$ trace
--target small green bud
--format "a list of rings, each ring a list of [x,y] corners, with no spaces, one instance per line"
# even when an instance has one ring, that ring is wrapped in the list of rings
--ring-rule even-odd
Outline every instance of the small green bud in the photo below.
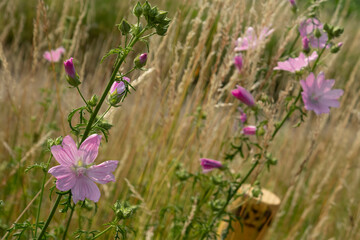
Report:
[[[104,121],[102,121],[97,125],[100,127],[106,130],[110,130],[111,129],[113,125],[109,123],[108,123],[103,120]]]
[[[143,13],[145,17],[149,16],[151,10],[151,6],[147,0],[143,5],[142,7]]]
[[[113,209],[114,211],[118,220],[126,219],[131,217],[135,212],[137,208],[137,206],[132,206],[127,202],[122,202],[118,201],[114,204]]]
[[[166,18],[161,21],[158,25],[164,27],[166,27],[170,24],[171,20],[171,19],[166,17]]]
[[[344,32],[344,28],[336,27],[335,26],[333,33],[335,37],[340,37],[343,32]]]
[[[79,81],[79,77],[76,73],[76,77],[75,78],[69,77],[71,76],[66,76],[66,79],[69,84],[74,87],[76,87],[82,83]]]
[[[123,19],[121,23],[118,25],[118,29],[121,31],[122,35],[126,35],[130,32],[131,28],[130,24],[125,20]]]
[[[149,12],[149,17],[153,19],[156,19],[154,18],[158,15],[159,11],[157,7],[153,7]]]
[[[139,25],[135,24],[137,25],[133,25],[131,31],[133,35],[138,35],[143,29],[143,27],[140,22]]]
[[[160,10],[159,12],[158,10],[158,13],[155,17],[156,22],[159,23],[160,23],[164,20],[165,20],[166,17],[168,13],[169,12]]]
[[[327,23],[325,23],[323,27],[324,31],[329,32],[330,32],[332,27],[329,27],[331,26]]]
[[[52,138],[48,138],[50,139],[47,139],[47,146],[49,149],[53,146],[55,145],[54,140]]]
[[[63,140],[62,136],[60,136],[56,138],[54,142],[55,145],[61,145],[61,144]]]
[[[321,33],[319,29],[317,28],[314,33],[314,35],[316,38],[320,38],[322,34]]]
[[[156,33],[161,36],[165,36],[168,29],[168,28],[167,26],[163,27],[164,26],[157,25],[156,28]]]
[[[97,105],[98,99],[97,95],[93,95],[89,101],[88,102],[90,106],[95,107]]]
[[[142,15],[143,11],[143,9],[139,1],[134,7],[133,10],[133,14],[138,18]]]

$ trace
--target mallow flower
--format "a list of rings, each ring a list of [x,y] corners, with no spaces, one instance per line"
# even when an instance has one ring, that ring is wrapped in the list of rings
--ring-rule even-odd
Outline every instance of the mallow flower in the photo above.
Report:
[[[243,59],[241,55],[236,55],[234,58],[234,64],[239,71],[240,72],[241,72],[243,65]]]
[[[61,46],[61,47],[58,48],[54,50],[49,51],[45,51],[43,55],[43,56],[47,61],[52,62],[58,62],[60,59],[63,53],[64,55],[65,51],[65,48]]]
[[[223,164],[220,162],[212,159],[202,158],[200,160],[203,171],[203,173],[206,173],[212,171],[214,169],[219,168],[223,168]]]
[[[242,133],[245,135],[254,135],[256,134],[256,130],[257,130],[256,126],[247,126],[242,129]]]
[[[302,38],[306,37],[310,40],[310,45],[314,48],[323,48],[325,47],[328,40],[328,36],[326,32],[323,29],[323,25],[318,19],[314,18],[310,18],[308,19],[303,21],[300,25],[298,29],[300,34]],[[317,37],[317,31],[319,35]]]
[[[54,176],[57,179],[56,186],[60,191],[66,191],[70,190],[73,196],[73,200],[75,204],[79,201],[83,201],[86,198],[97,203],[101,195],[99,189],[95,183],[105,184],[111,181],[115,182],[115,178],[112,172],[114,172],[118,164],[118,161],[112,160],[104,162],[98,165],[94,165],[94,161],[98,155],[98,151],[101,139],[101,135],[94,134],[90,136],[77,148],[75,141],[68,135],[63,140],[62,145],[56,145],[51,147],[52,154],[56,160],[60,165],[51,168],[48,172]]]
[[[314,73],[310,73],[306,80],[301,80],[300,83],[303,90],[302,94],[302,98],[305,105],[305,109],[314,111],[318,115],[324,113],[329,113],[331,107],[339,107],[340,103],[339,104],[338,98],[343,95],[343,90],[337,89],[331,90],[336,80],[325,80],[325,76],[322,71],[316,78]]]
[[[79,81],[79,77],[77,73],[76,72],[73,62],[73,58],[72,57],[64,61],[64,66],[66,74],[66,79],[71,86],[76,87],[80,84],[82,83]]]
[[[290,58],[287,60],[282,62],[278,62],[278,65],[273,69],[276,70],[281,70],[288,71],[294,73],[301,70],[303,68],[308,66],[310,62],[316,60],[318,57],[318,55],[316,51],[314,51],[308,58],[302,51],[299,56],[300,57],[294,58]]]
[[[252,27],[248,27],[248,28],[244,37],[238,38],[236,42],[236,46],[234,50],[238,52],[241,51],[247,51],[245,50],[256,48],[257,45],[264,41],[266,37],[270,35],[274,30],[267,27],[263,28],[261,31],[259,36],[256,35],[255,31]]]

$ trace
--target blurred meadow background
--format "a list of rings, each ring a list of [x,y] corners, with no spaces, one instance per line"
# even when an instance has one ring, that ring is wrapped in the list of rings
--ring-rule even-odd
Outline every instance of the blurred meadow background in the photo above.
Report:
[[[191,181],[180,181],[179,166],[192,174],[200,170],[199,158],[204,157],[222,160],[228,150],[238,121],[237,103],[229,92],[238,84],[253,90],[256,99],[269,98],[272,104],[262,106],[272,125],[284,116],[283,106],[277,104],[283,97],[299,88],[290,74],[272,72],[282,53],[296,37],[297,27],[308,11],[309,1],[298,1],[300,11],[294,15],[287,0],[214,0],[192,1],[154,0],[150,3],[168,11],[172,22],[165,38],[155,37],[151,39],[147,71],[130,75],[136,89],[121,107],[107,114],[106,119],[114,125],[106,145],[103,140],[97,161],[119,160],[120,164],[115,173],[117,182],[99,186],[102,193],[94,218],[94,205],[76,209],[69,232],[106,228],[102,224],[112,220],[113,214],[111,207],[118,199],[141,205],[130,222],[137,232],[128,239],[174,239],[183,229],[192,209],[191,197],[198,192]],[[0,237],[16,222],[34,221],[37,204],[31,202],[40,189],[43,174],[40,169],[25,170],[30,165],[47,161],[49,153],[46,149],[46,138],[68,135],[67,113],[82,103],[75,90],[67,87],[62,62],[49,63],[42,56],[44,52],[62,46],[67,50],[63,59],[73,57],[82,82],[80,87],[86,98],[102,92],[111,73],[113,57],[100,64],[101,58],[107,51],[124,40],[115,26],[122,18],[137,21],[130,13],[136,1],[96,0],[0,0]],[[266,239],[360,239],[360,130],[360,57],[360,1],[346,0],[320,1],[321,21],[345,27],[341,40],[345,43],[338,54],[327,53],[320,64],[327,77],[336,80],[336,88],[344,89],[340,109],[333,108],[330,113],[318,116],[309,111],[307,121],[298,128],[292,126],[297,123],[296,115],[279,133],[274,142],[265,142],[279,163],[268,172],[259,170],[251,179],[259,179],[262,186],[281,197],[282,203]],[[248,53],[241,76],[233,65],[235,40],[251,25],[258,33],[263,27],[271,25],[275,30],[263,47]],[[63,232],[67,215],[57,213],[52,223],[52,235],[57,236]],[[54,179],[50,178],[46,184],[41,219],[45,219],[52,204],[48,198]],[[242,172],[250,164],[239,158],[230,163],[233,172]],[[146,51],[146,45],[139,43],[131,56]],[[132,65],[130,61],[124,65],[123,72]],[[110,231],[103,239],[113,239]],[[25,231],[22,239],[31,239]],[[302,50],[299,41],[294,49]],[[58,164],[53,159],[51,166]],[[18,218],[25,208],[24,214]]]

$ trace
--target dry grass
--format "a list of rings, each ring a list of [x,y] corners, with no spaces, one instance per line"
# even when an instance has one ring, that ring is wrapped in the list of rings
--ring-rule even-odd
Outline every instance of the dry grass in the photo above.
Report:
[[[233,134],[237,103],[230,96],[229,91],[238,83],[255,90],[257,100],[267,93],[272,103],[264,106],[264,113],[273,123],[283,117],[282,98],[299,87],[289,75],[272,75],[271,71],[257,76],[257,71],[268,64],[271,70],[283,51],[296,36],[296,25],[302,17],[294,18],[285,0],[254,1],[207,1],[174,3],[168,0],[158,1],[161,8],[169,8],[173,21],[166,38],[153,38],[146,73],[131,75],[132,80],[138,79],[137,89],[122,106],[106,116],[114,124],[108,143],[102,145],[97,162],[115,158],[121,162],[115,174],[118,182],[101,186],[102,196],[96,217],[81,227],[93,229],[112,219],[111,206],[118,199],[127,199],[142,206],[133,220],[138,239],[159,239],[170,238],[172,214],[166,214],[163,222],[159,222],[160,209],[169,205],[182,204],[188,225],[197,206],[189,198],[197,194],[191,183],[179,183],[175,175],[176,165],[180,163],[191,173],[199,171],[199,157],[222,159]],[[43,51],[62,45],[68,50],[66,57],[74,56],[82,81],[81,90],[89,99],[93,93],[100,95],[111,72],[112,62],[108,60],[99,66],[100,59],[107,50],[123,40],[112,25],[106,26],[114,32],[94,36],[93,30],[96,1],[52,1],[48,7],[40,0],[34,16],[32,42],[21,42],[24,19],[15,5],[18,1],[2,0],[0,9],[11,21],[6,24],[1,18],[2,28],[0,36],[0,165],[0,199],[5,202],[4,210],[0,215],[0,232],[14,222],[40,188],[41,176],[37,170],[24,174],[24,169],[34,163],[45,162],[48,156],[42,144],[49,133],[54,137],[69,134],[65,114],[82,103],[73,89],[67,88],[61,63],[49,64],[41,56]],[[344,16],[350,6],[350,0],[345,0],[343,8],[322,17],[324,21],[335,15],[336,24],[345,26],[344,46],[339,54],[325,56],[326,64],[321,67],[327,76],[337,80],[336,86],[344,89],[345,93],[341,100],[341,108],[331,110],[331,114],[318,117],[310,112],[305,124],[295,129],[291,127],[295,120],[283,128],[273,143],[267,135],[259,141],[279,158],[279,164],[269,172],[258,172],[262,185],[279,195],[282,200],[281,207],[267,239],[360,239],[360,209],[358,205],[360,177],[359,163],[360,139],[358,128],[360,121],[359,101],[360,53],[358,39],[360,32],[355,18]],[[270,24],[277,30],[266,49],[264,45],[246,54],[246,61],[241,77],[232,66],[234,41],[247,26],[252,26],[258,31]],[[117,23],[129,9],[130,4],[117,1],[119,11],[112,12]],[[248,165],[238,158],[233,165],[234,171],[241,171]],[[78,209],[72,222],[77,223],[80,215],[91,217],[93,213]],[[21,220],[31,219],[37,209],[34,205],[26,212]],[[53,225],[64,225],[66,217],[57,213]],[[51,203],[45,194],[43,220]],[[199,119],[196,114],[199,107],[206,115],[206,120]],[[77,224],[73,224],[69,232],[77,230]]]

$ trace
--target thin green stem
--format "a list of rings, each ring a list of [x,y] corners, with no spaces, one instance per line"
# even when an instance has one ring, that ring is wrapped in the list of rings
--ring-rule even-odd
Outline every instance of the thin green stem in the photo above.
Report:
[[[259,161],[256,161],[246,175],[240,182],[237,186],[235,190],[231,192],[232,193],[228,195],[226,203],[223,206],[220,211],[219,210],[217,214],[211,221],[209,229],[212,229],[216,222],[221,216],[224,212],[226,208],[232,199],[237,193],[239,189],[247,180],[256,167],[259,163]],[[203,234],[202,238],[203,240],[205,236]]]
[[[101,236],[111,229],[113,226],[110,226],[98,234],[93,237],[92,240],[93,240]]]
[[[289,55],[290,54],[291,54],[292,51],[295,46],[295,45],[298,40],[300,36],[299,32],[297,35],[297,36],[290,47],[291,48],[287,51]]]
[[[88,108],[91,113],[91,109],[88,103],[85,99],[80,90],[78,86],[76,88],[78,91],[82,99]]]
[[[81,140],[80,144],[85,141],[85,140],[88,136],[91,130],[94,121],[111,87],[115,80],[116,75],[120,67],[129,53],[129,51],[127,51],[121,58],[116,65],[106,88],[102,95],[102,96],[100,100],[90,118]],[[137,42],[140,37],[147,29],[147,27],[145,27],[139,34],[130,40],[129,45],[125,48],[130,49],[131,49],[136,42]]]
[[[76,205],[74,203],[73,206],[71,208],[70,216],[69,216],[65,230],[64,234],[62,239],[65,240],[66,238],[67,232],[72,218],[74,210],[75,210]]]
[[[156,32],[152,32],[154,33],[151,33],[140,38],[141,40],[147,38],[148,38],[154,35],[155,33],[156,35]]]
[[[43,195],[44,189],[45,184],[47,175],[47,170],[46,172],[45,170],[44,175],[41,187],[40,196],[37,212],[36,217],[35,233],[35,237],[36,239],[38,227],[40,215],[41,208]],[[49,165],[52,158],[52,154],[49,158],[48,162],[47,163],[47,167],[46,167],[47,169]]]
[[[38,238],[38,240],[41,240],[44,235],[46,232],[46,230],[50,223],[53,217],[60,202],[62,195],[60,194],[58,194],[58,196],[53,207],[47,220],[46,221],[44,226]]]
[[[327,46],[327,43],[325,46],[321,51],[313,66],[311,70],[311,72],[315,72],[313,71],[315,70],[317,65],[320,60],[321,57],[325,50]]]
[[[94,126],[96,126],[102,119],[111,108],[113,106],[109,105],[109,107],[107,109],[100,117],[93,125]]]

